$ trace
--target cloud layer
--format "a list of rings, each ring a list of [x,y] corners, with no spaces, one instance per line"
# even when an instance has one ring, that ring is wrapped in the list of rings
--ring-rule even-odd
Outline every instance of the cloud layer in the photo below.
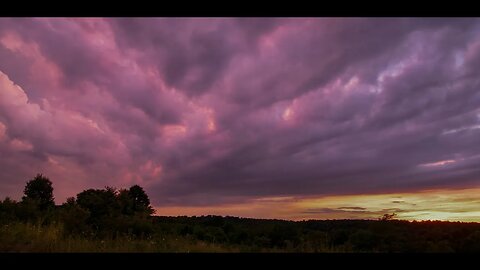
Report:
[[[186,206],[237,203],[257,198],[285,196],[315,196],[404,192],[435,188],[461,188],[478,186],[480,180],[480,19],[329,18],[198,19],[150,18],[69,19],[55,18],[12,19],[2,18],[0,24],[0,195],[18,197],[26,181],[37,172],[44,172],[53,180],[58,203],[88,187],[143,185],[156,206]],[[334,211],[361,211],[357,209],[337,209]],[[312,208],[304,211],[330,211]]]

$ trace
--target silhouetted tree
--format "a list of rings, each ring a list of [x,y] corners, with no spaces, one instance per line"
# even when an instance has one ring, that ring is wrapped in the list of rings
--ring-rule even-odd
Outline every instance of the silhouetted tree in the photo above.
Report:
[[[8,222],[12,221],[16,219],[17,205],[17,201],[13,200],[8,197],[6,197],[3,201],[3,203],[0,199],[0,223]]]
[[[32,201],[37,204],[40,210],[44,210],[50,207],[54,207],[54,202],[52,182],[46,177],[41,174],[37,174],[34,178],[27,182],[24,191],[25,196],[21,198],[23,202]]]
[[[122,189],[118,191],[117,197],[118,203],[122,214],[130,216],[134,214],[134,201],[130,195],[128,190],[126,189]]]
[[[100,225],[103,219],[107,217],[112,217],[120,214],[119,207],[117,202],[116,193],[115,189],[107,187],[107,188],[102,190],[98,189],[89,189],[77,194],[77,198],[76,201],[78,205],[84,209],[88,210],[90,212],[90,216],[88,220],[90,224]]]
[[[129,188],[128,193],[131,198],[132,198],[133,202],[132,208],[134,212],[146,213],[146,214],[150,215],[154,213],[154,209],[151,207],[150,202],[148,196],[143,189],[143,188],[138,185],[135,185]]]
[[[68,206],[77,204],[76,203],[76,201],[74,197],[68,197],[66,201],[67,202],[62,205],[64,206]]]
[[[62,221],[64,225],[64,229],[66,233],[74,233],[76,234],[81,233],[85,233],[88,229],[87,224],[87,220],[90,214],[89,211],[79,206],[76,201],[74,197],[69,197],[65,203],[61,205],[60,212],[61,221]]]
[[[379,217],[379,220],[384,221],[393,220],[397,215],[396,213],[390,214],[386,213],[388,214],[384,214],[380,219]]]

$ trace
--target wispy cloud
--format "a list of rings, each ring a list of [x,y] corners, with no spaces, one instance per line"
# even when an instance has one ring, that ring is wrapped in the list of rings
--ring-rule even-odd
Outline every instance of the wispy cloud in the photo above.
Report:
[[[449,164],[457,162],[454,160],[441,160],[443,161],[439,161],[430,163],[421,164],[418,166],[427,167],[432,167],[448,165]]]
[[[41,171],[52,178],[58,203],[86,188],[142,184],[156,206],[181,209],[227,205],[263,205],[259,211],[268,217],[274,205],[296,203],[288,198],[381,194],[443,188],[469,187],[477,185],[480,173],[476,156],[480,155],[478,79],[480,75],[480,20],[474,18],[103,18],[0,18],[0,196],[20,197],[26,180]],[[404,204],[389,204],[395,198],[386,197],[388,204],[377,209],[339,202],[335,205],[309,205],[296,210],[329,208],[344,211],[380,211]],[[289,210],[282,215],[299,217]],[[419,207],[421,203],[401,198]],[[241,206],[234,213],[249,210]],[[340,209],[351,206],[367,209]]]

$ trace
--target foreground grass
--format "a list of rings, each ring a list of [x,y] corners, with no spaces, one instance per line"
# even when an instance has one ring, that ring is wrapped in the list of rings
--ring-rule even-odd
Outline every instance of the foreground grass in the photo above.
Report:
[[[88,252],[105,252],[109,253],[116,252],[125,252],[156,253],[161,252],[174,253],[207,252],[211,253],[240,252],[345,252],[345,250],[324,248],[321,249],[309,247],[303,247],[299,250],[293,250],[273,248],[269,249],[240,245],[230,245],[210,243],[187,237],[172,235],[159,235],[148,238],[140,239],[127,236],[123,236],[107,239],[98,239],[81,236],[65,235],[61,224],[52,224],[47,226],[43,226],[27,223],[13,223],[5,225],[0,225],[0,252],[38,252],[42,253],[59,252],[73,252],[77,253]]]
[[[2,225],[0,229],[0,252],[236,252],[241,251],[237,248],[227,247],[215,244],[191,240],[186,238],[169,236],[146,239],[136,239],[126,236],[119,237],[101,240],[97,239],[89,239],[85,237],[77,236],[65,236],[61,225],[38,226],[33,224],[16,223],[14,224]]]

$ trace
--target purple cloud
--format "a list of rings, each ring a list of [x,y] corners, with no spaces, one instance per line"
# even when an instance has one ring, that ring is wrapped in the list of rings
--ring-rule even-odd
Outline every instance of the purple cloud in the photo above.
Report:
[[[329,18],[256,18],[227,19],[213,18],[117,18],[73,19],[51,18],[16,19],[2,18],[0,23],[0,195],[18,198],[25,182],[37,172],[43,172],[52,177],[58,202],[89,187],[144,185],[155,205],[205,205],[246,200],[257,197],[362,194],[478,185],[480,170],[477,165],[480,157],[480,80],[480,23],[479,19]]]

